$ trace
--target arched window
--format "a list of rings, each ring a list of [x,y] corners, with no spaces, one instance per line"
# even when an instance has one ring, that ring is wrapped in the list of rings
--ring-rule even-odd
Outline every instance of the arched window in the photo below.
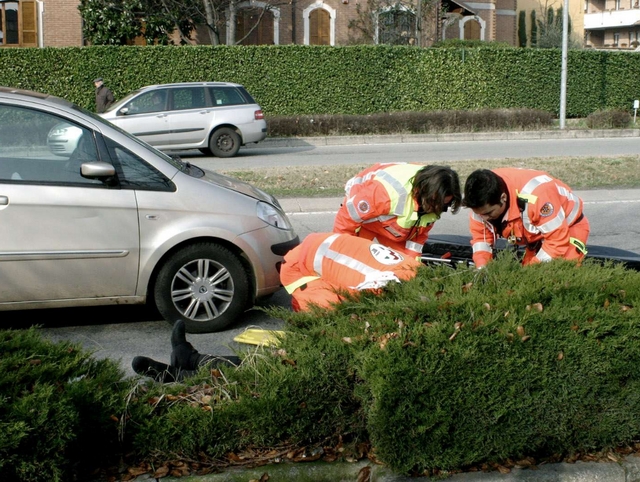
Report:
[[[0,0],[0,47],[24,47],[37,46],[37,18],[36,2],[32,0],[12,1]]]
[[[403,5],[399,4],[379,12],[377,18],[377,30],[376,43],[380,44],[401,45],[414,45],[416,42],[416,17],[415,13]]]
[[[464,24],[464,39],[469,40],[481,40],[481,28],[480,23],[474,20],[470,20]]]
[[[303,12],[304,26],[304,41],[305,45],[335,45],[335,30],[336,10],[328,6],[321,2],[317,2],[307,7]]]
[[[460,39],[477,40],[485,40],[485,35],[486,23],[483,19],[476,15],[472,16],[465,16],[459,21]]]

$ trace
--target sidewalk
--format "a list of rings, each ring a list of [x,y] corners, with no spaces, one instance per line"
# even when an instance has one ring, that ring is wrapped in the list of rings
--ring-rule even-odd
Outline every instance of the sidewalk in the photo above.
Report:
[[[616,138],[627,137],[640,137],[640,129],[570,129],[558,130],[505,131],[487,132],[421,134],[364,135],[339,136],[295,137],[291,138],[279,137],[268,138],[256,144],[248,144],[243,148],[265,148],[288,147],[353,145],[367,144],[437,142],[468,141],[513,140],[558,139]]]
[[[317,198],[279,198],[278,200],[281,206],[286,213],[314,212],[335,212],[343,201],[343,197],[319,197]],[[579,190],[573,191],[587,203],[604,202],[617,203],[637,200],[640,195],[640,189],[626,188],[628,189],[597,189]]]

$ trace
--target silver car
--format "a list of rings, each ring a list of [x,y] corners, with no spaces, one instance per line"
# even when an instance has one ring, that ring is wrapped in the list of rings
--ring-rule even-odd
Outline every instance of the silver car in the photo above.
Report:
[[[267,126],[261,108],[243,86],[238,84],[218,82],[202,82],[198,83],[179,83],[148,86],[135,91],[123,99],[115,103],[101,116],[160,150],[198,149],[208,155],[214,155],[218,157],[234,157],[242,145],[261,141],[266,138]]]
[[[171,322],[182,318],[190,332],[212,332],[228,325],[257,299],[280,289],[279,268],[283,255],[299,241],[277,199],[250,185],[200,168],[164,154],[98,116],[61,99],[36,93],[0,87],[0,222],[3,228],[0,240],[0,310],[6,310],[154,302],[164,318]]]

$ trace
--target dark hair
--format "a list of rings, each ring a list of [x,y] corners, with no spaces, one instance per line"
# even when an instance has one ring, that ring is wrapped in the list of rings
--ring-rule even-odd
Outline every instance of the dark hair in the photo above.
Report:
[[[425,166],[416,173],[413,179],[413,186],[412,193],[413,197],[424,211],[428,207],[434,213],[439,215],[450,207],[452,213],[457,213],[460,208],[462,199],[458,174],[448,166]],[[444,201],[447,196],[452,196],[452,201],[447,206]]]
[[[470,174],[465,182],[463,206],[470,208],[479,208],[486,205],[495,205],[500,204],[502,194],[507,192],[507,187],[503,179],[491,170],[483,169],[478,169]]]

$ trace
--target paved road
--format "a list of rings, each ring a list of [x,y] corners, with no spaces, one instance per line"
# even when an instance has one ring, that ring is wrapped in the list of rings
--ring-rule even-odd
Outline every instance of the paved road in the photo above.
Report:
[[[201,167],[213,170],[237,170],[264,167],[302,166],[352,164],[372,164],[376,162],[423,162],[427,163],[475,159],[479,160],[536,157],[636,155],[640,152],[640,136],[620,138],[592,139],[556,139],[510,140],[421,142],[394,144],[383,143],[377,144],[343,145],[324,146],[320,145],[309,145],[297,147],[263,147],[258,143],[257,147],[241,149],[237,157],[230,159],[206,157],[197,151],[185,151],[176,153]]]

